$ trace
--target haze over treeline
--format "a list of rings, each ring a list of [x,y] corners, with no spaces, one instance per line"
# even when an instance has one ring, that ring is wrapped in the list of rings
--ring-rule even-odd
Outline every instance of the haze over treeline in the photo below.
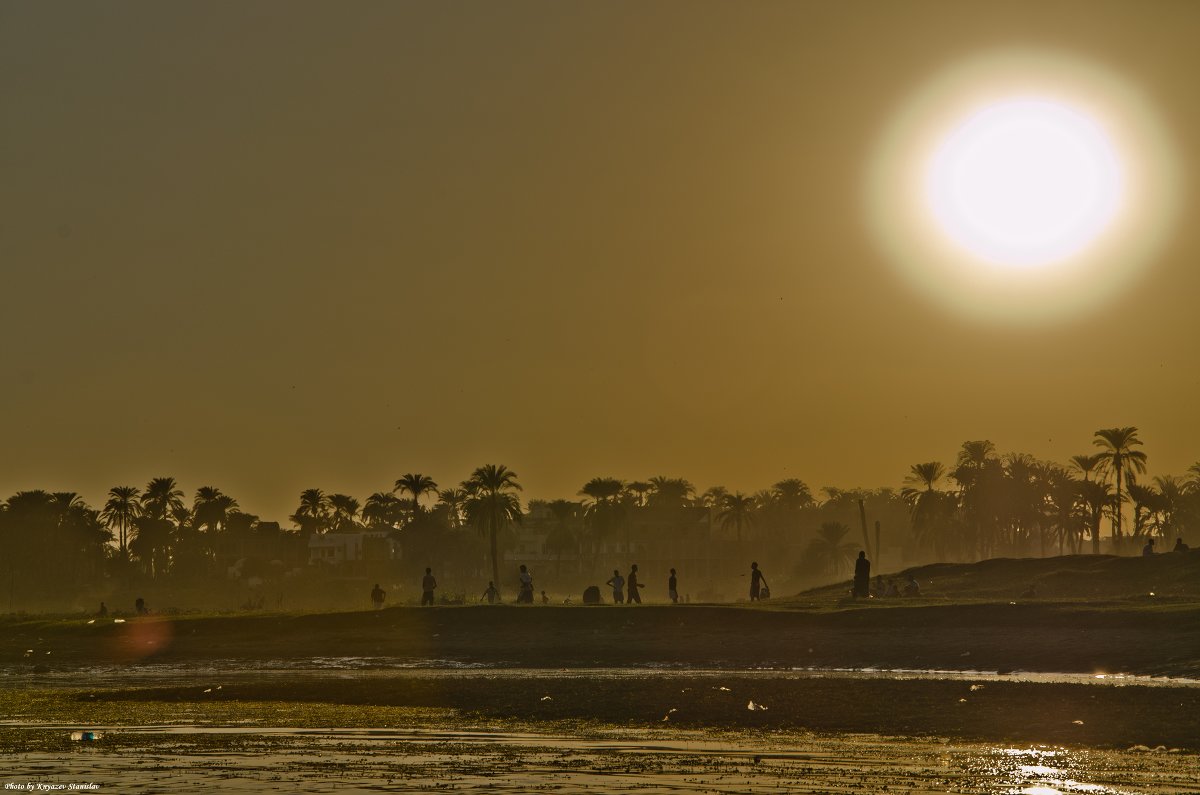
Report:
[[[684,473],[701,488],[717,483],[748,492],[793,476],[814,485],[900,484],[912,460],[950,459],[961,440],[984,437],[1041,459],[1066,461],[1091,429],[1134,420],[1154,449],[1153,474],[1183,472],[1198,449],[1199,228],[1182,224],[1153,264],[1107,307],[1056,326],[997,328],[947,312],[911,287],[873,243],[864,219],[864,167],[904,100],[964,57],[994,47],[1034,46],[1093,61],[1144,89],[1180,150],[1180,183],[1196,184],[1200,119],[1192,76],[1200,72],[1197,4],[1049,3],[553,3],[299,3],[5,3],[1,5],[0,258],[5,266],[3,430],[0,487],[80,492],[97,505],[113,483],[142,485],[160,474],[236,494],[244,511],[283,519],[307,484],[364,497],[412,468],[456,480],[483,461],[507,462],[535,494],[570,496],[591,476]],[[1190,191],[1180,217],[1196,215]]]
[[[489,579],[509,585],[516,563],[531,563],[543,581],[567,593],[634,562],[685,570],[698,595],[725,596],[746,559],[770,560],[778,582],[793,587],[842,577],[860,548],[887,560],[889,571],[923,561],[971,561],[991,557],[1137,551],[1152,538],[1164,552],[1177,537],[1200,541],[1200,460],[1183,473],[1144,479],[1149,459],[1135,427],[1098,429],[1092,450],[1063,463],[1041,461],[1023,453],[1001,453],[990,440],[966,441],[951,460],[913,463],[901,488],[812,488],[800,479],[786,478],[750,493],[717,486],[699,490],[685,477],[656,476],[641,480],[598,475],[582,484],[575,495],[525,500],[519,474],[500,464],[479,466],[462,482],[441,483],[422,473],[405,473],[388,488],[361,498],[316,487],[304,489],[285,523],[243,512],[237,498],[213,486],[201,486],[190,499],[173,477],[157,477],[144,486],[113,486],[102,506],[94,507],[72,492],[18,491],[0,506],[0,543],[5,547],[11,602],[18,587],[25,598],[84,594],[157,582],[203,589],[203,584],[232,580],[259,590],[319,578],[406,580],[425,565],[434,565],[459,599]],[[47,580],[40,572],[50,563],[61,576]]]

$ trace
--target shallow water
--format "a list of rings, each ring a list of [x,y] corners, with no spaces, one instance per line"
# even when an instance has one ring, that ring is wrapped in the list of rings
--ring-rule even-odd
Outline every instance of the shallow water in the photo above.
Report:
[[[1200,792],[1200,761],[1193,755],[1143,750],[1085,751],[1043,747],[1010,747],[893,739],[861,735],[834,737],[805,734],[631,730],[595,736],[502,731],[375,728],[302,729],[279,727],[175,725],[96,727],[107,733],[97,742],[76,744],[69,752],[28,752],[11,755],[0,783],[97,784],[103,790],[138,793],[179,789],[190,792],[425,792],[442,788],[468,792],[624,792],[628,791],[746,793],[841,793],[858,792],[1140,795]],[[52,735],[69,731],[68,725],[25,725],[24,730]]]
[[[469,663],[451,660],[348,656],[303,658],[291,660],[249,660],[231,659],[184,663],[138,663],[122,665],[53,665],[44,663],[0,668],[0,680],[7,686],[17,686],[22,683],[107,685],[111,684],[188,683],[216,675],[231,677],[245,675],[254,677],[349,673],[371,676],[386,676],[389,672],[443,677],[456,675],[477,676],[482,673],[525,678],[570,678],[613,679],[684,673],[699,676],[781,677],[908,680],[921,679],[977,682],[1006,681],[1041,683],[1200,687],[1200,679],[1138,675],[1115,672],[1087,673],[918,669],[783,667],[736,668],[649,663],[618,668],[608,667],[553,669],[517,667],[504,663]]]

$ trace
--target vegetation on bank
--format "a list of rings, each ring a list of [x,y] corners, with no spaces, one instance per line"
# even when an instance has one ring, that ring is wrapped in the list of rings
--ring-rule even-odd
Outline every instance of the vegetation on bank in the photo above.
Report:
[[[317,594],[329,605],[347,605],[366,579],[378,578],[395,590],[429,564],[461,599],[472,600],[490,577],[504,590],[513,576],[501,562],[527,553],[539,561],[540,588],[549,580],[557,601],[605,578],[613,566],[652,559],[661,567],[681,565],[681,577],[698,599],[731,598],[744,589],[736,578],[751,558],[768,561],[773,584],[792,588],[843,577],[859,548],[876,558],[886,553],[888,571],[920,561],[967,561],[997,557],[1099,552],[1106,524],[1108,549],[1134,555],[1151,538],[1166,552],[1178,538],[1200,536],[1200,462],[1181,477],[1163,476],[1141,483],[1147,460],[1136,427],[1097,430],[1094,453],[1074,456],[1068,465],[1037,461],[1025,454],[999,455],[990,441],[966,441],[950,469],[936,460],[912,466],[903,489],[811,489],[799,479],[784,480],[754,494],[730,493],[719,485],[700,492],[684,478],[654,477],[644,481],[599,476],[582,485],[577,498],[521,502],[518,475],[500,464],[479,467],[463,483],[443,489],[427,474],[409,473],[363,500],[314,488],[303,490],[289,529],[240,510],[238,500],[209,485],[197,489],[189,505],[173,477],[155,478],[144,487],[114,486],[100,510],[73,493],[19,492],[0,505],[0,606],[6,589],[8,610],[77,607],[110,595],[129,603],[133,594],[153,593],[159,606],[314,608]],[[361,561],[312,576],[307,540],[315,535],[366,532]],[[398,544],[399,560],[388,545],[371,546],[378,539]]]

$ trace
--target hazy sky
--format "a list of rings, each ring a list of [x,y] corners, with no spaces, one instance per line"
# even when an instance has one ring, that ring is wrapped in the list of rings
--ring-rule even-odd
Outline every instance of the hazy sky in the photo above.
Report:
[[[1192,220],[1200,124],[1200,3],[665,2],[18,2],[0,1],[0,497],[28,487],[78,491],[96,505],[109,487],[173,474],[188,491],[214,484],[265,518],[284,520],[307,486],[365,496],[416,470],[449,486],[484,462],[510,465],[533,497],[571,496],[590,477],[686,476],[698,486],[753,490],[794,475],[814,486],[900,485],[911,463],[953,459],[962,440],[990,438],[999,448],[1062,461],[1090,450],[1095,428],[1138,425],[1154,473],[1179,473],[1199,458],[1200,230]],[[872,242],[863,213],[863,172],[882,130],[907,97],[949,65],[984,49],[1020,45],[1050,48],[1100,63],[1142,89],[1178,146],[1184,220],[1140,280],[1100,310],[1062,323],[1027,327],[974,323],[913,289]]]

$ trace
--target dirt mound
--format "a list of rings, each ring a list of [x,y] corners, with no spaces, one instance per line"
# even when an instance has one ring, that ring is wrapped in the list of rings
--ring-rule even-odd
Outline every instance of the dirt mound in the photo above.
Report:
[[[1108,555],[1077,555],[1043,558],[996,558],[968,564],[939,563],[904,570],[896,574],[886,574],[884,579],[895,578],[900,586],[910,572],[920,584],[923,598],[956,600],[1036,598],[1050,600],[1200,599],[1200,550],[1184,553],[1167,553],[1146,557],[1124,557]],[[849,581],[800,593],[797,599],[843,596],[848,591]]]

